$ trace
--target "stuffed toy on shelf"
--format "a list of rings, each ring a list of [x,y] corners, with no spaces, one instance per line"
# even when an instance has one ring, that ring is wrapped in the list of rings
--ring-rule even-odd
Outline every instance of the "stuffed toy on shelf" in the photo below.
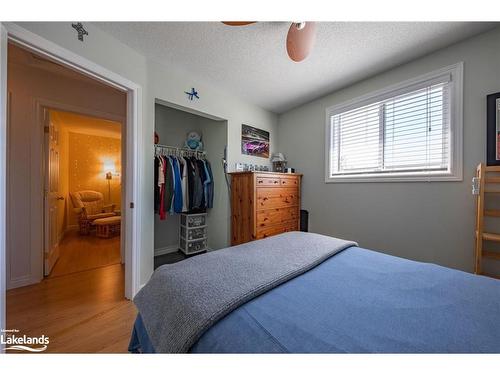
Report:
[[[199,133],[195,131],[192,131],[187,134],[187,138],[185,142],[185,147],[190,149],[193,150],[199,151],[203,151],[203,148],[202,137]]]

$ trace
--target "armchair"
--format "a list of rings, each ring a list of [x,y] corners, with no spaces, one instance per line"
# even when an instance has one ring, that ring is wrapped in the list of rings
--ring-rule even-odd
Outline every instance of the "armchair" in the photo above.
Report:
[[[80,233],[86,235],[90,233],[90,227],[93,221],[97,219],[115,216],[115,204],[111,204],[105,205],[104,202],[103,194],[95,191],[86,190],[84,191],[72,192],[70,195],[75,213],[78,217]]]

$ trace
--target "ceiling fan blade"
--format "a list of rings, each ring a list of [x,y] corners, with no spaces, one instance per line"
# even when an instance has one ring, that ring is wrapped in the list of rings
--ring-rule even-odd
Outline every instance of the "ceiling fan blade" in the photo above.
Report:
[[[230,26],[244,26],[249,25],[257,22],[255,21],[222,21],[223,24]]]
[[[302,23],[292,23],[288,32],[286,44],[287,52],[290,58],[291,59],[296,62],[299,62],[303,60],[308,56],[311,51],[315,41],[316,35],[316,26],[314,22],[306,22]]]

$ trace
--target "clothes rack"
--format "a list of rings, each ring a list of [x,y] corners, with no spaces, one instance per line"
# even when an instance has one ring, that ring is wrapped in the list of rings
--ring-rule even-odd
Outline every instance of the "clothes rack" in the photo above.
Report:
[[[206,159],[206,151],[192,150],[187,148],[177,147],[159,144],[155,144],[155,156],[161,155],[168,156],[185,156],[189,157],[193,156],[197,158]]]

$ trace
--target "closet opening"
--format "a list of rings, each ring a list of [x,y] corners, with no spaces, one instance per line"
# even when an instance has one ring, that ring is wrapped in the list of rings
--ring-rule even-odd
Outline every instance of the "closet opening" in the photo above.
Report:
[[[155,156],[151,164],[154,169],[155,182],[154,201],[154,241],[155,269],[163,264],[173,263],[195,255],[229,246],[230,239],[229,226],[230,219],[229,188],[226,182],[225,167],[227,140],[227,120],[174,105],[160,100],[155,101]]]

